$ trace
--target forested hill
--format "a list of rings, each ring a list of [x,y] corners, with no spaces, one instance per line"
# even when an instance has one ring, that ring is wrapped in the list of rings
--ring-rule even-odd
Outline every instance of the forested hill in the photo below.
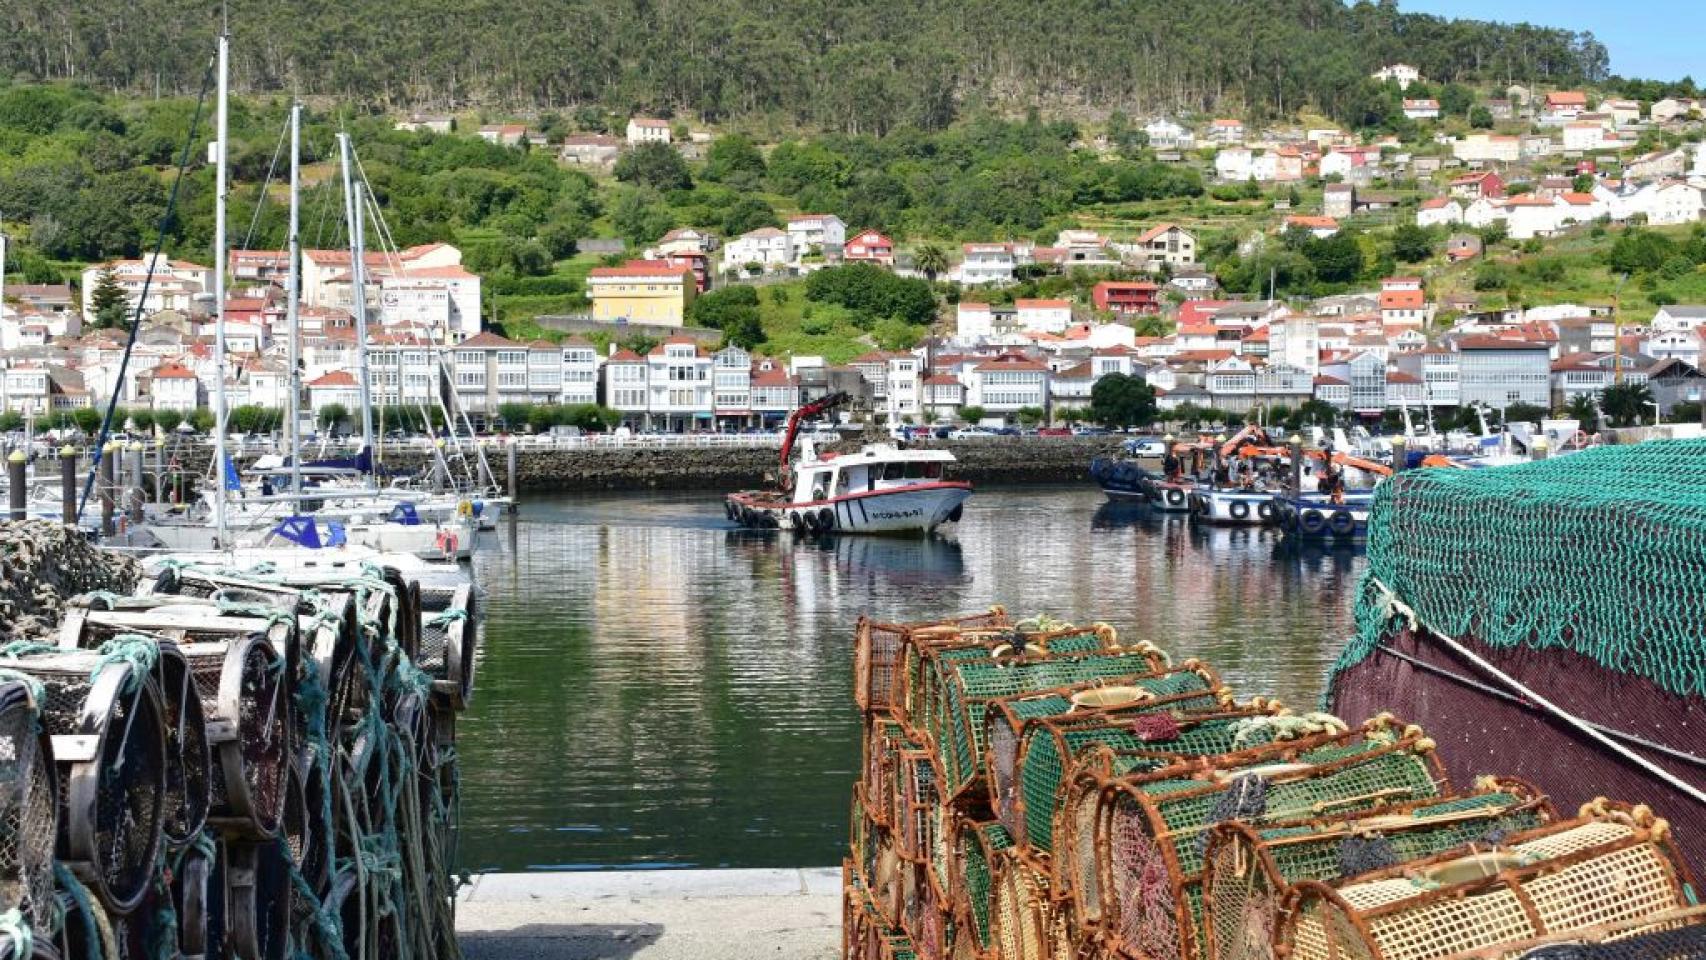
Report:
[[[230,0],[238,87],[248,91],[294,89],[397,109],[484,105],[504,110],[598,104],[616,111],[691,112],[712,121],[759,119],[861,133],[884,133],[900,126],[940,127],[976,108],[1148,112],[1196,110],[1284,116],[1309,105],[1336,116],[1354,116],[1370,70],[1392,60],[1413,64],[1431,81],[1567,84],[1601,79],[1608,69],[1605,48],[1586,33],[1401,13],[1391,0],[1347,6],[1336,0],[512,0]],[[195,92],[218,20],[219,4],[161,0],[11,0],[0,7],[0,78],[81,81],[100,88],[144,94]]]

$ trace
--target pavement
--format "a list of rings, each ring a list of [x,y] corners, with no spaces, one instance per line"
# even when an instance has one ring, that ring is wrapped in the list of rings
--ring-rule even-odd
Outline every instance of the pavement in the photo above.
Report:
[[[465,960],[790,960],[834,960],[840,956],[841,876],[838,868],[618,871],[608,872],[481,874],[461,892],[457,909],[457,928]]]

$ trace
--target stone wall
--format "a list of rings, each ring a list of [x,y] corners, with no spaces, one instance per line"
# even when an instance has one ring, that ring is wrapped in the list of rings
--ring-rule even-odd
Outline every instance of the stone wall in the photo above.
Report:
[[[776,448],[633,448],[566,450],[522,450],[518,455],[518,488],[524,492],[564,492],[590,490],[655,489],[702,489],[720,492],[757,486],[774,479],[778,469]],[[981,484],[1070,482],[1086,479],[1090,459],[1118,451],[1121,437],[1001,438],[923,444],[953,451],[959,462],[952,475]],[[385,466],[397,471],[419,470],[426,462],[420,451],[386,455]],[[486,456],[501,484],[508,482],[505,450],[490,449]]]

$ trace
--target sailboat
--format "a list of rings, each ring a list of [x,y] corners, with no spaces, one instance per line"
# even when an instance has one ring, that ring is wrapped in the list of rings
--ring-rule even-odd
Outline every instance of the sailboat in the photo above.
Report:
[[[368,472],[368,485],[312,490],[304,483],[299,435],[300,367],[298,356],[297,302],[300,295],[300,104],[293,104],[290,115],[291,148],[288,309],[291,362],[289,409],[290,484],[282,494],[248,497],[227,445],[226,354],[225,325],[226,307],[228,163],[228,35],[219,38],[216,164],[215,291],[215,430],[214,481],[203,495],[207,516],[166,517],[129,528],[121,535],[122,546],[185,551],[290,548],[317,550],[357,547],[434,559],[468,560],[477,530],[471,511],[452,511],[448,517],[424,516],[409,503],[383,495]],[[367,335],[360,184],[352,182],[352,150],[347,135],[340,135],[350,242],[360,381],[362,389],[363,460],[370,464],[374,447],[370,375],[365,350]]]

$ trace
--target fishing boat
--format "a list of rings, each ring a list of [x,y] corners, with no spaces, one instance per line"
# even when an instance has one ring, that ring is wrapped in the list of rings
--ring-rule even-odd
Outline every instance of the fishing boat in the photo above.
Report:
[[[1300,538],[1338,542],[1358,542],[1366,538],[1368,520],[1373,498],[1372,492],[1347,493],[1339,502],[1318,493],[1308,493],[1297,496],[1273,496],[1267,505],[1276,523],[1286,534]]]
[[[846,394],[835,394],[801,407],[790,417],[780,456],[784,485],[777,490],[730,493],[724,505],[728,519],[746,528],[784,529],[806,534],[860,533],[879,534],[927,534],[944,523],[959,521],[972,484],[947,478],[955,459],[950,451],[934,449],[905,449],[886,443],[866,444],[853,454],[817,453],[809,438],[802,446],[799,462],[790,463],[800,422],[847,402]]]

